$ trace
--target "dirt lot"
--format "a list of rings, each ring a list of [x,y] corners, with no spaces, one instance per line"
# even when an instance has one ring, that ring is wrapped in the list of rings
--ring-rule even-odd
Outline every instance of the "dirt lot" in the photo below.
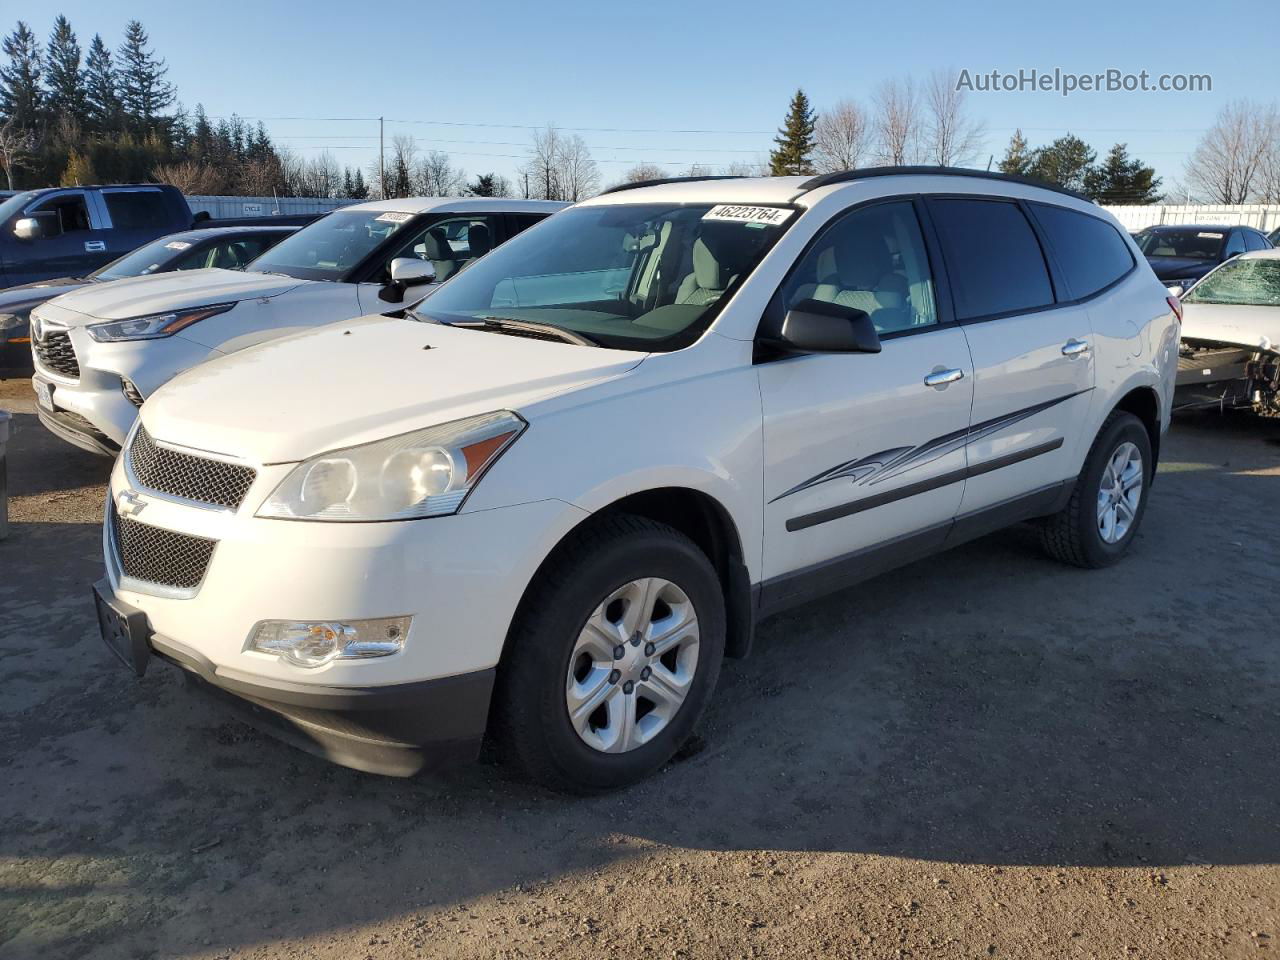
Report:
[[[1041,557],[1026,531],[1008,531],[764,624],[754,657],[728,665],[704,730],[705,747],[638,788],[589,801],[546,794],[481,765],[443,779],[385,780],[336,768],[260,736],[188,694],[173,672],[158,668],[138,683],[113,662],[98,641],[87,585],[101,574],[98,523],[107,464],[56,442],[34,421],[26,383],[0,385],[0,406],[20,412],[10,451],[13,531],[0,553],[0,957],[821,957],[1266,957],[1280,949],[1280,423],[1211,416],[1175,425],[1137,548],[1123,565],[1102,573],[1064,569]]]

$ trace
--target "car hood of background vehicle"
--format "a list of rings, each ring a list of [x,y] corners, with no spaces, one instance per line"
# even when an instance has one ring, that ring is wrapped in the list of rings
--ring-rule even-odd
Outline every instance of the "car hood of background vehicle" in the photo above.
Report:
[[[128,278],[88,285],[57,297],[52,303],[61,310],[83,315],[82,324],[144,316],[197,306],[256,298],[274,297],[309,281],[269,274],[211,268]],[[57,320],[74,324],[75,318],[59,312]]]
[[[81,278],[65,277],[10,287],[0,290],[0,312],[6,312],[13,309],[18,309],[47,300],[63,291],[70,292],[67,288],[86,286],[91,282]]]
[[[1254,306],[1185,302],[1181,334],[1182,340],[1199,340],[1240,345],[1280,353],[1280,306]]]
[[[1157,278],[1163,281],[1168,281],[1187,278],[1198,278],[1204,275],[1215,265],[1214,261],[1196,258],[1156,256],[1147,258],[1149,263]]]
[[[442,326],[391,317],[368,316],[268,342],[194,367],[172,380],[148,399],[141,417],[153,438],[261,463],[293,462],[339,448],[364,443],[478,414],[505,409],[520,411],[525,405],[627,371],[641,362],[646,354]]]

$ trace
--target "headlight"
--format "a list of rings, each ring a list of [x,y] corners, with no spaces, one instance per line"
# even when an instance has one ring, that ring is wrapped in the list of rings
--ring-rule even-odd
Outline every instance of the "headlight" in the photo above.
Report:
[[[350,448],[331,451],[298,464],[258,510],[258,517],[330,521],[382,521],[414,519],[455,513],[486,470],[527,426],[524,420],[510,411],[497,411]]]
[[[199,321],[228,311],[235,306],[235,302],[190,308],[178,311],[90,325],[86,328],[94,340],[101,342],[112,342],[157,339],[167,337]]]
[[[341,621],[261,621],[255,625],[245,645],[245,650],[276,655],[297,666],[318,667],[338,659],[360,659],[385,656],[397,653],[402,649],[411,624],[412,617],[395,617],[367,620]]]

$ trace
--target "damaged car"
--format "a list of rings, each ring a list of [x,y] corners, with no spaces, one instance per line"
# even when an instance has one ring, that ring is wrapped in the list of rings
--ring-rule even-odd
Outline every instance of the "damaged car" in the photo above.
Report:
[[[1174,402],[1175,409],[1215,408],[1222,409],[1249,409],[1263,415],[1280,416],[1280,249],[1246,253],[1216,268],[1181,298],[1184,310],[1177,381]]]

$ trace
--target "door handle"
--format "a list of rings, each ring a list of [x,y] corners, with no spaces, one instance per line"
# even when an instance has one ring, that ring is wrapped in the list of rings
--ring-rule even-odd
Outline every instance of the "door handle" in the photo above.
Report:
[[[937,388],[943,388],[951,383],[961,380],[964,376],[963,370],[957,369],[938,369],[925,376],[923,382],[927,386]]]
[[[1088,342],[1072,338],[1065,343],[1061,349],[1061,353],[1065,356],[1070,357],[1076,357],[1087,353],[1090,349]]]

